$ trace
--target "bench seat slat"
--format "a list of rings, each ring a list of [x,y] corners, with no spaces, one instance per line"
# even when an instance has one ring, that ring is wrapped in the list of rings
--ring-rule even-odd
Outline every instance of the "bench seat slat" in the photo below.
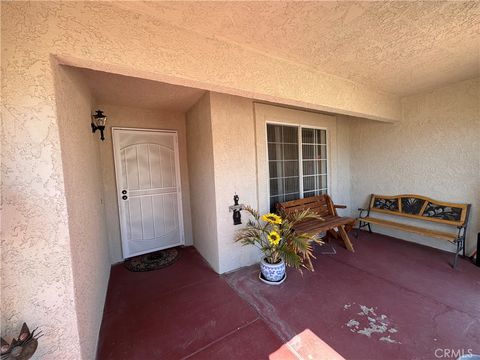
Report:
[[[423,228],[405,224],[395,222],[377,218],[369,217],[365,217],[358,220],[365,222],[382,226],[384,226],[406,231],[416,233],[423,235],[428,236],[439,238],[452,242],[454,242],[457,238],[457,234]]]
[[[329,230],[338,226],[350,224],[355,221],[355,219],[346,217],[331,216],[329,217],[325,217],[324,221],[316,220],[311,220],[300,223],[295,228],[296,232],[307,233],[317,233],[323,231]]]

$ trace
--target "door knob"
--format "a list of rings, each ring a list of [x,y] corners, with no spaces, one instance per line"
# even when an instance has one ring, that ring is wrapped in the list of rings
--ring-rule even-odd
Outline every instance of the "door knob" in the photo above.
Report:
[[[129,198],[125,195],[123,196],[122,197],[123,200],[127,200]]]

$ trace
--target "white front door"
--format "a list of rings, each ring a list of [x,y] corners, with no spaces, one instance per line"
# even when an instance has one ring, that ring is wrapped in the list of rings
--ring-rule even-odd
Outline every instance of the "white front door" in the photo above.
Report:
[[[137,255],[184,244],[179,165],[177,133],[170,131],[163,131],[113,128],[112,133],[121,231],[123,259]]]

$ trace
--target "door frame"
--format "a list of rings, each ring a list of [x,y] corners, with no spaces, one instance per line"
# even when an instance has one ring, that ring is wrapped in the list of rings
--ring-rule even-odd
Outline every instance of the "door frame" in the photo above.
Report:
[[[114,163],[117,199],[117,203],[119,219],[122,251],[122,259],[126,259],[125,255],[127,252],[126,235],[127,235],[125,211],[121,203],[121,189],[119,189],[119,184],[121,184],[121,176],[120,172],[121,166],[121,157],[115,144],[116,140],[116,131],[127,131],[150,132],[163,133],[172,134],[174,139],[175,170],[177,191],[178,217],[180,243],[175,246],[185,245],[185,238],[183,216],[181,178],[179,152],[178,141],[178,131],[175,130],[159,129],[137,128],[123,127],[111,127]],[[153,251],[159,251],[168,247],[160,247],[150,250]],[[143,254],[144,252],[139,253],[129,254],[129,257]]]

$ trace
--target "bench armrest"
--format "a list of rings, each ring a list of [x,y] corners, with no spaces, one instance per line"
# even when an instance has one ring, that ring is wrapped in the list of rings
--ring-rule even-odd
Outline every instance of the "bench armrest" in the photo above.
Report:
[[[334,204],[334,207],[337,208],[344,209],[348,207],[346,205],[342,205]]]
[[[368,215],[369,210],[367,209],[362,208],[358,208],[359,213],[358,218],[361,218],[366,217],[363,215],[362,217],[363,212],[367,212],[367,216],[366,214],[367,217]]]

